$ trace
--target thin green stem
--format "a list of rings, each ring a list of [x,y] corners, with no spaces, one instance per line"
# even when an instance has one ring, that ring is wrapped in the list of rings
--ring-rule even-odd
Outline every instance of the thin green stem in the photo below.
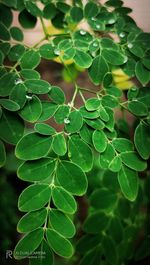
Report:
[[[47,39],[48,38],[48,34],[47,29],[45,25],[44,21],[42,17],[40,17],[41,24],[43,29],[43,31],[45,35],[45,39]]]
[[[92,90],[85,88],[81,88],[80,86],[80,91],[83,91],[95,94],[97,94],[97,92],[96,91],[92,91]]]
[[[34,48],[35,48],[45,40],[46,40],[46,37],[45,36],[36,43],[31,47]]]
[[[81,91],[79,89],[79,93],[84,103],[85,103],[86,100],[85,99]]]

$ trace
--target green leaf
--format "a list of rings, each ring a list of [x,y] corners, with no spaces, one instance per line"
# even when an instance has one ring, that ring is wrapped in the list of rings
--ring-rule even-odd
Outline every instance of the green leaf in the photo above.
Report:
[[[59,182],[62,186],[65,189],[75,195],[81,196],[82,195],[86,192],[87,188],[87,181],[86,176],[80,167],[79,167],[73,163],[68,161],[62,161],[58,164],[57,173],[57,178]]]
[[[15,40],[18,41],[23,41],[24,37],[23,33],[21,29],[17,27],[12,27],[10,30],[11,37]]]
[[[80,22],[83,18],[83,12],[81,8],[76,6],[73,6],[70,11],[70,15],[72,19],[72,21],[76,23]]]
[[[61,106],[59,106],[59,107],[55,114],[54,118],[57,123],[60,124],[64,123],[64,120],[67,119],[67,118],[69,114],[69,106],[65,105]]]
[[[117,150],[119,152],[133,151],[134,150],[134,146],[132,142],[129,140],[125,138],[115,138],[112,140],[112,144],[116,151]]]
[[[55,206],[61,211],[65,213],[71,214],[75,213],[77,209],[77,205],[75,200],[73,196],[71,194],[61,187],[57,187],[59,186],[52,188],[52,198]]]
[[[31,80],[26,80],[24,83],[27,88],[29,93],[41,94],[45,94],[49,92],[51,88],[49,83],[47,81],[34,79],[29,79]]]
[[[64,93],[60,88],[56,86],[52,86],[50,92],[49,91],[49,96],[53,101],[54,102],[57,104],[63,104],[65,101],[65,97]]]
[[[28,0],[24,2],[25,4],[25,6],[28,12],[32,14],[31,15],[35,16],[36,17],[41,17],[42,16],[42,12],[35,3],[32,2]]]
[[[109,73],[109,68],[107,64],[105,58],[100,55],[99,55],[95,57],[89,70],[89,75],[92,81],[95,85],[99,85],[103,81],[104,77],[105,76],[108,71]]]
[[[135,72],[137,78],[141,83],[141,84],[145,86],[150,80],[150,73],[143,65],[141,61],[139,61],[136,63]]]
[[[40,246],[36,249],[35,254],[35,258],[32,254],[32,258],[29,259],[29,264],[32,265],[52,265],[54,264],[54,260],[53,253],[51,249],[45,240],[43,240]]]
[[[13,18],[12,10],[6,6],[2,4],[0,4],[0,21],[8,28],[10,27],[12,22]],[[12,1],[11,2],[12,4]]]
[[[117,195],[113,192],[112,191],[112,190],[104,188],[100,188],[100,189],[95,190],[90,197],[90,201],[92,206],[97,209],[106,210],[104,211],[110,210],[111,212],[114,208],[117,202]]]
[[[108,233],[111,234],[112,239],[116,242],[115,243],[119,244],[124,238],[124,232],[122,223],[119,217],[115,216],[112,218],[111,218],[108,230]]]
[[[82,106],[80,109],[80,112],[84,118],[90,119],[94,119],[99,117],[100,115],[99,111],[98,110],[94,111],[90,111],[90,112],[85,109],[86,108]]]
[[[128,60],[127,56],[126,56],[119,51],[118,51],[111,49],[105,49],[102,51],[102,55],[107,62],[113,65],[121,65],[127,62],[127,58]]]
[[[119,155],[115,156],[109,165],[109,169],[114,172],[119,172],[121,168],[122,163],[121,159]]]
[[[54,4],[53,3],[49,3],[44,7],[43,12],[43,17],[47,19],[51,19],[54,18],[57,13],[57,10]]]
[[[29,264],[32,265],[52,265],[54,264],[54,260],[53,253],[49,246],[45,240],[43,240],[41,244],[35,252],[35,257],[34,259],[33,254],[32,256],[33,258],[30,258],[29,260]]]
[[[99,112],[101,120],[105,121],[103,122],[108,122],[110,118],[105,108],[101,105],[99,109]]]
[[[118,106],[118,99],[116,97],[109,95],[104,95],[102,98],[102,105],[105,107],[114,108]]]
[[[106,150],[107,144],[108,141],[106,136],[105,133],[101,130],[97,130],[93,132],[92,138],[93,144],[96,150],[101,153],[102,152],[104,152]]]
[[[24,69],[20,71],[20,75],[25,79],[31,79],[29,80],[34,79],[40,79],[40,73],[35,70],[31,69]]]
[[[21,58],[25,51],[25,47],[24,46],[20,44],[15,44],[17,45],[13,45],[10,50],[8,54],[8,56],[9,60],[15,62],[13,61],[17,61]]]
[[[133,201],[136,199],[138,192],[139,185],[138,181],[138,177],[136,172],[132,170],[125,166],[122,166],[122,167],[119,173],[118,174],[118,180],[122,191],[124,195],[128,200]]]
[[[150,253],[150,249],[149,247],[150,243],[150,239],[149,236],[146,236],[142,242],[140,242],[140,244],[136,250],[135,256],[135,260],[137,261],[142,260],[146,257],[148,257]]]
[[[130,168],[137,171],[144,171],[146,169],[147,165],[147,163],[143,160],[140,158],[136,152],[132,151],[126,151],[128,152],[121,153],[120,157],[121,157],[123,163]]]
[[[21,108],[25,105],[26,101],[26,86],[25,88],[24,84],[20,83],[16,85],[15,85],[12,90],[9,97],[11,101],[12,100],[15,101],[20,107]]]
[[[97,98],[92,98],[88,99],[85,103],[85,106],[88,111],[93,111],[99,109],[100,105],[100,100]]]
[[[33,69],[39,65],[41,59],[38,51],[30,50],[28,50],[28,51],[24,53],[23,57],[21,59],[20,64],[22,69]]]
[[[33,123],[37,121],[41,115],[42,111],[42,106],[40,100],[37,96],[32,96],[34,97],[27,96],[27,99],[26,103],[22,109],[18,112],[20,116],[21,116],[23,120]]]
[[[18,170],[17,174],[19,178],[25,181],[41,181],[47,178],[52,175],[52,174],[54,170],[55,165],[54,161],[48,158],[42,158],[42,159],[35,161],[27,161],[22,164],[21,165],[18,169]]]
[[[9,96],[9,95],[11,91],[15,85],[16,75],[13,73],[7,73],[1,77],[0,80],[0,96],[5,97],[5,96]]]
[[[24,212],[28,212],[40,209],[49,201],[51,194],[51,189],[48,184],[43,184],[39,183],[41,184],[33,184],[28,187],[25,189],[23,191],[20,195],[18,201],[18,206],[19,210]]]
[[[81,260],[80,265],[88,265],[99,264],[99,263],[101,259],[102,254],[101,251],[100,246],[96,246],[96,247],[89,251],[85,253],[85,254]]]
[[[94,129],[99,130],[103,129],[105,126],[105,124],[99,119],[95,119],[91,120],[85,120],[85,121],[88,125]]]
[[[70,218],[66,215],[58,210],[54,209],[52,209],[49,214],[50,222],[51,225],[53,229],[59,233],[63,236],[69,238],[73,237],[75,233],[75,227]]]
[[[134,136],[134,142],[137,150],[140,155],[143,159],[148,159],[150,155],[150,150],[149,146],[150,140],[150,127],[147,125],[143,123],[140,123],[136,128]]]
[[[105,213],[101,211],[98,211],[88,216],[84,223],[83,230],[84,228],[84,231],[90,234],[95,234],[99,233],[104,230],[105,230],[108,224],[109,218]]]
[[[20,240],[17,244],[14,251],[14,255],[15,259],[19,260],[27,257],[31,255],[32,252],[37,249],[41,242],[43,238],[44,234],[44,230],[41,228],[39,228],[29,233]]]
[[[108,260],[109,263],[113,265],[116,264],[117,264],[118,257],[117,256],[116,246],[114,242],[110,236],[106,236],[106,234],[103,238],[102,243],[104,253],[106,260]]]
[[[52,147],[53,150],[58,156],[62,156],[66,154],[67,150],[66,142],[65,138],[63,134],[57,134],[53,136]]]
[[[36,123],[34,127],[34,130],[39,133],[43,135],[52,135],[56,133],[55,129],[49,125],[44,123]]]
[[[92,144],[92,138],[93,130],[85,124],[84,124],[81,129],[80,132],[80,136],[83,140],[89,144]]]
[[[52,44],[45,44],[41,46],[39,50],[41,57],[45,58],[46,59],[52,59],[57,56],[55,55],[54,50],[54,46],[53,48]]]
[[[70,242],[54,230],[48,228],[46,231],[46,236],[48,243],[55,253],[59,255],[60,256],[67,258],[71,257],[72,256],[74,251],[72,246]]]
[[[9,31],[8,31],[6,26],[2,23],[0,21],[0,39],[5,41],[9,41],[10,39],[10,35]]]
[[[40,102],[42,103],[42,113],[38,120],[39,121],[45,121],[52,117],[54,115],[58,108],[58,105],[55,104],[48,101],[44,101]]]
[[[6,161],[6,154],[5,147],[2,141],[0,139],[0,168],[4,166]]]
[[[104,169],[108,168],[113,159],[114,159],[115,155],[115,151],[113,147],[110,143],[108,143],[106,148],[104,152],[100,155],[100,164],[103,169]]]
[[[90,148],[86,143],[81,140],[79,136],[75,135],[74,135],[70,137],[69,142],[68,151],[69,149],[68,157],[69,155],[70,160],[76,164],[81,167],[81,169],[85,172],[87,172],[91,170],[93,165],[93,154]]]
[[[46,208],[42,208],[42,209],[36,211],[30,212],[24,215],[19,221],[17,227],[18,232],[22,233],[26,233],[36,229],[43,225],[46,219],[47,212]]]
[[[92,59],[91,56],[84,52],[80,50],[76,50],[76,51],[75,55],[73,59],[75,63],[76,65],[77,63],[77,66],[84,68],[88,68],[90,67],[92,63]]]
[[[37,20],[37,18],[32,15],[26,10],[24,8],[24,10],[20,12],[18,17],[19,21],[19,22],[23,28],[28,29],[34,28],[36,24]]]
[[[20,107],[15,101],[8,99],[0,99],[0,105],[4,108],[10,111],[16,111],[20,109]]]
[[[98,14],[99,10],[98,6],[96,6],[98,5],[92,2],[88,2],[85,6],[84,11],[84,16],[87,20],[89,17],[89,19],[96,16]]]
[[[11,113],[5,110],[5,112],[3,109],[3,113],[2,116],[0,120],[0,129],[1,127],[0,134],[0,138],[4,140],[6,142],[12,144],[17,144],[17,143],[20,139],[22,136],[24,132],[24,124],[23,122],[17,114]]]
[[[35,133],[29,133],[22,137],[18,143],[17,144],[15,151],[16,156],[20,159],[25,160],[35,160],[43,157],[47,155],[50,149],[51,145],[51,137],[45,136]]]
[[[147,116],[148,114],[148,107],[143,103],[139,101],[137,101],[137,99],[134,100],[128,103],[128,107],[129,111],[133,113],[134,115],[139,116]]]
[[[70,133],[74,133],[79,131],[81,128],[83,124],[83,120],[81,115],[79,111],[78,110],[74,110],[74,112],[73,110],[65,120],[64,118],[65,127],[66,131]]]
[[[60,56],[61,60],[69,60],[73,58],[75,54],[75,48],[73,48],[73,44],[71,40],[65,39],[67,40],[64,40],[60,41],[58,45],[58,49],[60,52]]]

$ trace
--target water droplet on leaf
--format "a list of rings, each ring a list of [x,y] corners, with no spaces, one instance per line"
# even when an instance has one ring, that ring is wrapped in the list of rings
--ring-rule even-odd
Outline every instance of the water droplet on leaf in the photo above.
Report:
[[[82,35],[86,35],[86,31],[82,30],[80,30],[80,34]]]
[[[69,124],[70,122],[71,121],[67,118],[65,118],[64,121],[65,124]]]

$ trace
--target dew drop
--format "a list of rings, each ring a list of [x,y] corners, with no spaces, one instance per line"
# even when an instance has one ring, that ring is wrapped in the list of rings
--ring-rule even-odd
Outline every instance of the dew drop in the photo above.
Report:
[[[136,87],[132,87],[131,90],[132,91],[134,92],[138,90],[137,89]]]
[[[115,20],[113,19],[111,19],[107,22],[110,24],[114,24],[115,22]]]
[[[96,18],[94,17],[91,18],[92,21],[96,21]]]
[[[97,29],[100,29],[100,25],[98,23],[96,26]]]
[[[26,95],[26,98],[30,100],[32,99],[32,96],[30,96]]]
[[[71,121],[67,118],[65,118],[64,121],[65,124],[69,124],[70,122]]]
[[[93,47],[98,47],[98,43],[96,42],[94,42],[93,45]]]
[[[80,34],[82,35],[86,35],[86,31],[82,30],[80,30]]]
[[[59,56],[60,54],[60,50],[59,49],[55,49],[54,52],[54,54]]]
[[[15,81],[15,85],[23,83],[24,82],[20,79],[16,79]]]
[[[118,35],[122,38],[126,37],[125,36],[125,34],[126,33],[122,32]]]
[[[130,42],[127,46],[129,46],[127,47],[131,49],[133,46],[132,42],[131,44]]]

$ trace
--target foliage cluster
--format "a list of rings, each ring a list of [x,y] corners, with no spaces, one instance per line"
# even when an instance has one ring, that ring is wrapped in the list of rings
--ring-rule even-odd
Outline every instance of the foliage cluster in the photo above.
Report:
[[[21,0],[1,0],[0,9],[0,120],[0,167],[5,166],[6,156],[5,148],[11,145],[15,147],[15,155],[22,162],[17,171],[18,177],[29,184],[19,196],[18,207],[21,212],[25,213],[18,223],[17,230],[24,235],[18,243],[14,251],[14,257],[19,260],[30,256],[33,252],[40,251],[47,254],[43,257],[29,259],[30,265],[47,264],[54,264],[54,253],[63,258],[69,258],[71,264],[89,265],[95,264],[112,265],[126,264],[130,261],[142,259],[150,254],[149,244],[150,240],[146,219],[150,195],[149,191],[150,183],[147,164],[150,154],[150,91],[147,85],[150,80],[150,34],[142,31],[130,17],[131,9],[123,6],[123,0],[107,0],[104,6],[97,1],[87,1],[85,5],[79,0],[69,2],[44,0],[37,1]],[[71,80],[74,91],[71,102],[67,102],[65,93],[59,86],[55,86],[41,78],[38,68],[42,58],[48,60],[59,59],[64,68],[64,79]],[[127,94],[118,89],[117,85],[114,81],[113,71],[119,68],[126,73],[126,78],[136,78],[135,83]],[[24,44],[24,29],[33,29],[39,19],[43,28],[43,37],[31,48]],[[82,224],[78,217],[78,210],[80,202],[77,206],[78,196],[84,195],[89,204],[87,217]],[[78,86],[78,78],[81,70],[86,71],[91,82],[97,89]],[[45,24],[46,20],[52,23],[55,28],[59,29],[61,33],[53,34],[49,33]],[[12,26],[13,16],[17,13],[20,27]],[[62,128],[59,132],[51,123],[51,119]],[[76,99],[79,94],[83,102],[79,108]],[[128,119],[128,112],[132,115],[133,124],[129,126]],[[117,119],[114,115],[119,110],[123,118]]]

